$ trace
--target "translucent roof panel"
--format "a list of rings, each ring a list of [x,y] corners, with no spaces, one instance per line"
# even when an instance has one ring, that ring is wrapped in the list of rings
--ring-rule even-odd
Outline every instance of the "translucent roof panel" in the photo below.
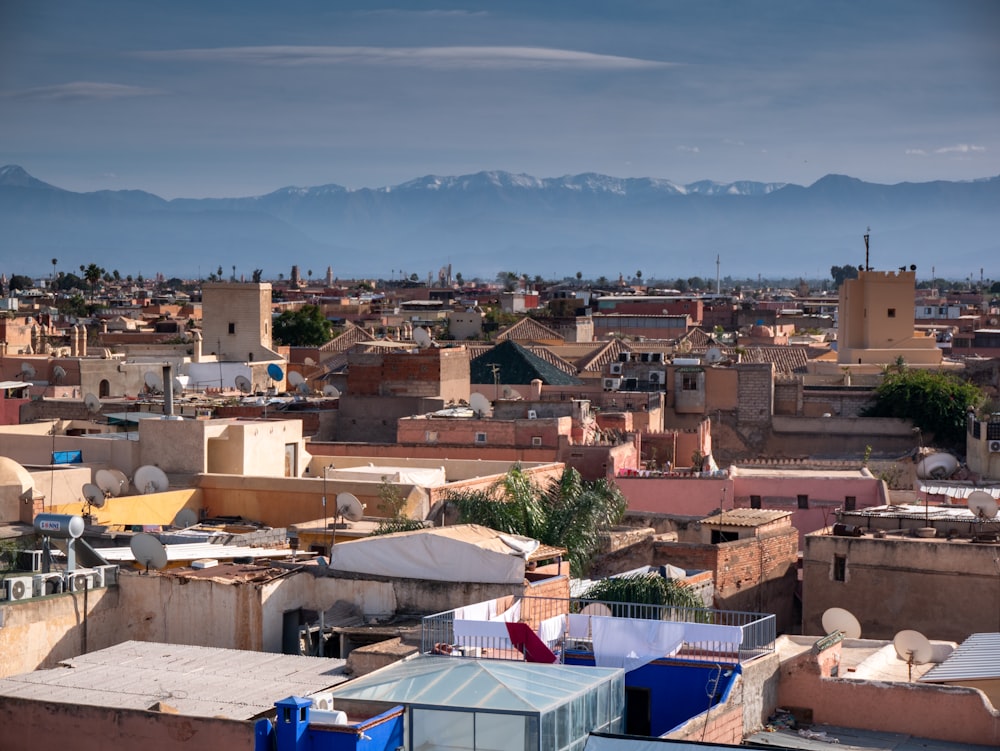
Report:
[[[568,702],[574,697],[610,680],[623,671],[618,669],[530,663],[514,661],[490,661],[448,657],[420,656],[414,659],[394,664],[340,686],[333,691],[334,698],[376,701],[409,705],[519,712],[544,712]]]

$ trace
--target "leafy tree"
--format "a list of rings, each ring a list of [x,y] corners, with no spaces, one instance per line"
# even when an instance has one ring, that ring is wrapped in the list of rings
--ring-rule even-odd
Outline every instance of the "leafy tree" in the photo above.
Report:
[[[411,274],[409,278],[411,282],[417,282],[419,279],[419,275],[415,272]]]
[[[960,449],[964,447],[967,411],[983,402],[983,394],[977,386],[966,382],[951,374],[919,369],[907,368],[896,366],[895,370],[887,373],[873,395],[874,403],[863,411],[864,416],[879,417],[893,417],[911,420],[923,433],[932,433],[937,443],[943,446]]]
[[[833,265],[830,270],[832,278],[836,287],[842,285],[845,280],[858,278],[858,267],[849,264],[842,266]]]
[[[645,573],[626,576],[605,578],[597,582],[584,592],[581,599],[594,600],[616,603],[626,603],[702,609],[706,606],[695,592],[688,587],[654,573]]]
[[[76,289],[83,289],[85,282],[78,276],[72,273],[64,273],[60,272],[58,276],[53,282],[53,286],[56,290],[65,291]]]
[[[990,288],[990,294],[1000,294],[1000,280],[992,284]]]
[[[461,272],[457,272],[455,275],[455,280],[456,282],[460,287],[463,286],[464,282],[463,274]]]
[[[8,285],[9,290],[13,292],[17,290],[28,290],[32,289],[34,285],[32,279],[25,275],[15,274],[10,277]]]
[[[331,325],[318,306],[306,304],[297,310],[286,310],[275,320],[273,328],[273,337],[281,344],[292,346],[320,346],[330,340],[332,335]]]
[[[636,278],[641,281],[643,275],[641,270],[637,270],[635,273]]]
[[[252,270],[252,283],[261,283],[263,270],[259,268]]]
[[[408,517],[405,512],[405,499],[394,485],[387,480],[383,480],[379,486],[378,495],[380,500],[379,505],[380,510],[384,515],[370,536],[375,536],[422,529],[426,526],[423,521]]]
[[[86,302],[83,296],[79,294],[75,294],[70,297],[59,299],[56,303],[56,307],[59,312],[65,315],[76,317],[82,317],[86,316],[88,312]]]
[[[96,290],[97,285],[102,279],[106,270],[95,263],[91,263],[87,266],[81,265],[80,267],[83,277],[88,283],[92,293]]]
[[[692,290],[701,290],[707,286],[704,280],[701,277],[695,276],[687,280],[688,287]]]
[[[491,488],[483,491],[462,491],[450,494],[449,499],[457,508],[461,522],[479,524],[502,532],[522,535],[536,539],[543,543],[566,548],[572,575],[582,576],[601,544],[601,535],[620,520],[626,509],[627,503],[617,486],[604,479],[586,483],[575,469],[566,468],[561,477],[542,486],[535,483],[519,466],[515,466]]]

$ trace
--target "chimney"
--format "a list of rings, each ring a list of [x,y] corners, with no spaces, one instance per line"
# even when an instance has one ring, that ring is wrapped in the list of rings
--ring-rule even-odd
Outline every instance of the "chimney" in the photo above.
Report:
[[[162,366],[162,373],[164,400],[164,417],[168,419],[174,417],[173,404],[173,388],[172,367],[168,363]]]

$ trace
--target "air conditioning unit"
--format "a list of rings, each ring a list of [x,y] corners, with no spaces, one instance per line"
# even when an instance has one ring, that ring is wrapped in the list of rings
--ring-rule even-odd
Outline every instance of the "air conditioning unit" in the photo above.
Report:
[[[989,451],[992,453],[1000,453],[1000,440],[989,440],[988,445]]]
[[[118,581],[119,566],[114,564],[96,566],[94,571],[100,578],[97,586],[105,587],[117,585]]]
[[[610,373],[613,375],[622,375],[624,371],[623,363],[619,362],[610,364]]]
[[[666,371],[655,370],[657,371],[650,371],[648,375],[648,379],[649,383],[654,384],[661,385],[665,383],[666,379]]]
[[[532,447],[542,447],[542,436],[533,436],[531,439],[531,443]]]
[[[77,569],[71,572],[64,572],[64,591],[69,592],[82,592],[87,589],[91,589],[95,588],[94,573],[91,569]]]
[[[11,576],[4,579],[4,583],[7,601],[16,601],[28,599],[33,596],[33,577],[29,576]]]
[[[616,391],[620,389],[622,380],[621,378],[616,378],[605,377],[603,380],[603,389],[607,391]]]
[[[58,572],[36,574],[32,577],[33,585],[33,597],[39,597],[61,593],[63,590],[63,574]]]
[[[18,564],[21,569],[27,571],[34,573],[38,573],[42,571],[42,566],[44,554],[44,550],[36,550],[23,550],[18,552]]]

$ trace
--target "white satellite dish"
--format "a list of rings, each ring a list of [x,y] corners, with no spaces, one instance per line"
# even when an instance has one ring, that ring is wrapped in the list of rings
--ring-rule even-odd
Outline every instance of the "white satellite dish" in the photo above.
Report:
[[[238,375],[235,379],[235,387],[242,393],[249,393],[252,389],[252,383],[245,375]]]
[[[422,327],[416,327],[413,332],[413,339],[421,349],[430,347],[432,343],[432,339],[428,331]]]
[[[612,611],[608,606],[602,603],[590,603],[582,608],[580,612],[582,615],[597,616],[612,616]]]
[[[916,474],[919,479],[945,479],[953,474],[959,467],[959,462],[957,458],[949,453],[939,452],[924,457],[917,463],[916,470]]]
[[[21,372],[24,380],[30,380],[34,378],[36,374],[35,368],[28,362],[21,363]]]
[[[892,641],[898,657],[911,665],[927,663],[932,659],[934,653],[933,648],[928,639],[918,631],[910,630],[904,630],[897,633]]]
[[[717,347],[711,347],[705,352],[704,360],[706,363],[713,364],[721,362],[725,359],[723,352]]]
[[[144,383],[148,390],[157,393],[162,392],[163,386],[162,376],[154,371],[147,371],[144,375]]]
[[[311,367],[316,365],[316,361],[313,358],[309,357],[305,357],[304,360],[304,364]]]
[[[183,395],[185,388],[186,383],[178,377],[172,378],[172,392],[174,396],[179,396]]]
[[[470,395],[469,404],[473,411],[479,416],[484,416],[488,414],[492,408],[492,404],[488,398],[481,393],[477,392]]]
[[[110,496],[115,497],[122,495],[128,490],[129,482],[125,474],[119,470],[115,469],[99,469],[95,475],[95,482],[100,489]]]
[[[102,508],[106,502],[106,495],[104,490],[96,484],[91,483],[87,483],[83,485],[82,493],[88,504],[96,508]]]
[[[84,398],[84,404],[90,413],[96,413],[100,411],[102,404],[100,399],[94,393],[87,393]]]
[[[998,510],[998,503],[988,492],[977,490],[971,493],[967,500],[967,504],[970,511],[980,520],[990,520],[995,518]]]
[[[66,376],[67,375],[66,371],[62,366],[56,365],[53,369],[53,380],[57,383],[61,383]]]
[[[350,493],[344,492],[338,494],[336,499],[337,507],[337,514],[343,518],[352,521],[359,521],[362,517],[365,506],[361,503],[357,497]]]
[[[831,607],[824,612],[822,616],[822,625],[825,633],[830,634],[836,631],[842,632],[844,638],[853,639],[859,639],[861,636],[861,627],[859,622],[855,616],[848,610],[837,607]]]
[[[144,567],[147,573],[151,569],[157,570],[165,567],[168,560],[166,550],[162,543],[157,538],[145,533],[138,533],[131,538],[130,547],[137,563]]]
[[[197,525],[199,520],[197,512],[189,508],[182,508],[175,516],[172,522],[172,527],[184,529]]]
[[[160,468],[153,465],[143,465],[136,470],[132,483],[140,494],[146,494],[164,492],[169,489],[169,482],[167,476]]]
[[[287,376],[287,380],[290,386],[296,387],[305,382],[305,379],[301,373],[297,371],[289,371]]]
[[[302,395],[308,395],[312,393],[312,390],[308,383],[302,382],[297,384],[295,388],[298,393]]]
[[[328,384],[323,387],[323,395],[332,398],[336,398],[340,396],[340,391],[336,387],[331,384]]]
[[[504,386],[503,393],[505,399],[512,400],[519,400],[524,399],[520,392],[515,389],[508,386]]]

